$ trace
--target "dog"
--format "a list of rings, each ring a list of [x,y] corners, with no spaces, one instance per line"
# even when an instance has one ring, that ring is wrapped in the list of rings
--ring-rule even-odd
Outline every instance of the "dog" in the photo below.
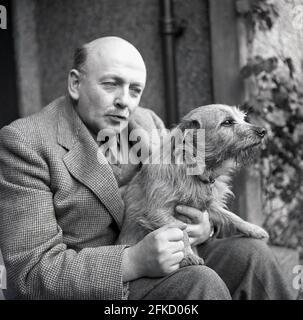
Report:
[[[175,208],[178,204],[182,204],[197,208],[202,212],[208,210],[210,221],[216,231],[216,236],[240,234],[249,237],[268,240],[268,234],[263,228],[245,221],[227,209],[227,201],[233,194],[230,188],[231,175],[235,170],[251,161],[266,134],[266,129],[251,124],[245,121],[246,114],[238,108],[225,105],[215,104],[196,108],[186,115],[179,124],[163,140],[161,145],[154,151],[154,159],[160,160],[157,164],[145,163],[124,190],[123,198],[125,205],[125,215],[118,243],[134,245],[150,232],[170,223],[177,222]],[[204,264],[204,260],[196,255],[196,248],[191,248],[186,232],[184,232],[185,256],[180,265],[181,266]],[[204,129],[205,140],[202,146],[197,139],[198,129]],[[199,172],[188,174],[188,170],[197,169],[199,162],[203,164]],[[176,138],[181,131],[183,143],[176,146]],[[203,149],[203,159],[197,156],[199,149]],[[189,129],[192,134],[192,139],[185,139]],[[192,154],[187,154],[185,150],[193,150]]]

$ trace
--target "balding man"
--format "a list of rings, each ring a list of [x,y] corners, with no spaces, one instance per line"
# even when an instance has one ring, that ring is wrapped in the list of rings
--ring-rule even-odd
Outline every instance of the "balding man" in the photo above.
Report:
[[[140,53],[128,42],[118,37],[104,37],[91,42],[76,51],[73,68],[69,73],[67,95],[56,100],[33,116],[16,121],[0,130],[0,242],[8,277],[7,289],[4,293],[8,299],[229,299],[231,295],[225,284],[216,272],[205,266],[180,268],[179,264],[183,257],[183,224],[160,228],[147,236],[135,246],[115,245],[123,217],[123,203],[119,190],[135,173],[138,167],[108,163],[105,157],[99,151],[98,133],[102,130],[111,130],[117,134],[138,124],[148,130],[164,127],[162,121],[150,110],[138,107],[146,81],[146,68]],[[253,298],[254,286],[249,270],[258,270],[264,266],[262,258],[251,263],[252,255],[246,258],[240,274],[224,276],[224,266],[218,262],[227,246],[219,245],[205,245],[201,250],[218,271],[232,290],[233,297],[239,297],[243,289],[248,298]],[[193,222],[186,227],[192,244],[205,243],[211,231],[207,213],[202,214],[194,208],[185,207],[180,213],[190,218]],[[268,255],[268,249],[256,242],[255,249],[262,257]],[[233,250],[239,242],[235,241],[230,251],[245,256],[247,249],[242,246],[237,251]],[[286,290],[279,290],[280,299],[288,296]],[[258,290],[259,298],[269,293],[265,290]],[[275,286],[281,286],[282,278],[277,276]],[[222,257],[227,269],[231,260]],[[275,265],[273,260],[267,259],[267,265]],[[258,276],[263,281],[267,271]],[[272,285],[267,281],[267,289],[272,290]]]

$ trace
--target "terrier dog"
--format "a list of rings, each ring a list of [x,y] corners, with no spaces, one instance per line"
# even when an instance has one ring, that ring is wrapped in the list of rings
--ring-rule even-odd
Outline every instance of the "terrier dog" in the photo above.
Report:
[[[245,114],[237,108],[224,105],[207,105],[195,109],[185,116],[179,125],[173,129],[154,153],[154,159],[161,159],[158,164],[143,164],[141,169],[134,177],[124,191],[125,213],[124,221],[118,242],[133,245],[140,241],[146,234],[169,223],[177,221],[175,208],[178,204],[182,204],[197,208],[201,211],[208,211],[210,221],[216,231],[216,235],[233,235],[237,233],[250,237],[261,239],[268,239],[267,231],[258,226],[247,222],[228,210],[226,204],[229,197],[233,195],[229,186],[232,172],[243,164],[248,163],[259,147],[266,133],[265,129],[245,122]],[[186,232],[184,232],[185,256],[180,266],[204,263],[203,259],[195,255],[196,250],[190,246]],[[200,146],[197,137],[197,129],[204,129],[205,143]],[[176,131],[183,135],[183,144],[176,147]],[[188,169],[197,169],[200,160],[203,165],[202,170],[193,174],[188,174]],[[189,128],[193,134],[193,140],[185,139]],[[203,155],[204,159],[197,158],[199,148],[204,150]],[[189,149],[193,150],[193,154],[186,154]]]

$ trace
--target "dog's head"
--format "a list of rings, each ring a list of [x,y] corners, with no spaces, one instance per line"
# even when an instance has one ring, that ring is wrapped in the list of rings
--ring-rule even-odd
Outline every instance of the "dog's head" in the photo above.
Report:
[[[238,108],[219,104],[214,104],[196,108],[185,116],[178,127],[184,132],[188,129],[198,130],[200,129],[204,130],[205,140],[205,160],[206,168],[211,169],[215,169],[221,166],[224,161],[229,160],[233,160],[235,164],[240,164],[250,160],[254,155],[256,150],[266,134],[266,129],[249,123],[245,121],[246,114]],[[197,143],[196,148],[200,147]]]

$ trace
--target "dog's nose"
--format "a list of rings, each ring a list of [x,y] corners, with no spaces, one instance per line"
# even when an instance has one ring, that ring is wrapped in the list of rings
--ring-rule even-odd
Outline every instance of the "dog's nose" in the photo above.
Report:
[[[257,127],[256,130],[255,130],[258,135],[263,138],[266,134],[267,132],[268,131],[264,128]]]

